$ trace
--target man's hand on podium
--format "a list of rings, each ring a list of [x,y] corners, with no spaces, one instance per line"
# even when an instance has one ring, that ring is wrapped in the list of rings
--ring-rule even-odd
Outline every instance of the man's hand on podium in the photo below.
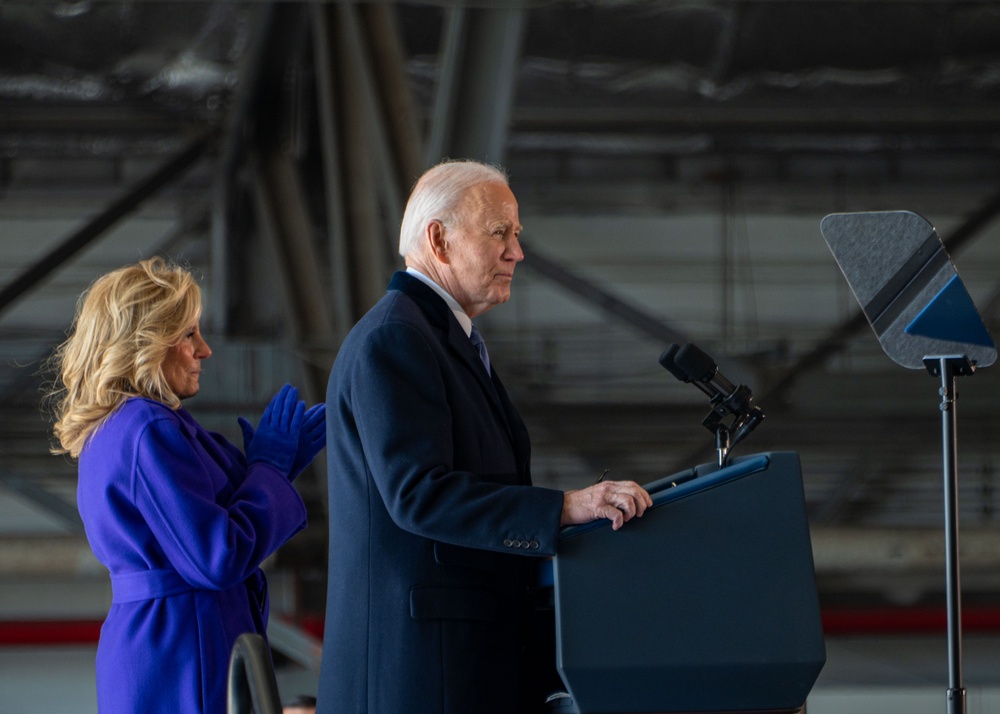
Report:
[[[646,509],[652,505],[652,499],[646,491],[636,483],[631,481],[601,481],[585,489],[565,491],[560,525],[564,526],[588,523],[603,518],[611,520],[613,530],[619,530],[625,522],[634,517],[641,517]]]

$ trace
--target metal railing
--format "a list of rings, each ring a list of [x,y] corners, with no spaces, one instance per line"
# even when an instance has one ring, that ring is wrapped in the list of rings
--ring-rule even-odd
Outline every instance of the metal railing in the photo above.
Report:
[[[250,633],[243,633],[237,640],[233,648],[230,660],[227,693],[227,714],[281,714],[282,710],[278,688],[267,643],[261,635]]]

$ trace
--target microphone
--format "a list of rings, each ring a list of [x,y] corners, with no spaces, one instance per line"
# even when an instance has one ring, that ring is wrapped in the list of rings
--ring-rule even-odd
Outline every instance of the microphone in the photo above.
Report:
[[[687,372],[676,365],[676,355],[680,348],[679,344],[672,344],[659,356],[659,364],[669,371],[678,379],[685,382],[691,382]]]
[[[736,415],[746,412],[751,408],[752,396],[750,390],[743,385],[736,385],[720,373],[716,364],[710,356],[693,344],[689,343],[682,346],[673,344],[662,353],[659,359],[661,365],[682,381],[693,384],[704,392],[714,403],[718,402],[724,407],[726,412]]]
[[[718,367],[711,357],[693,344],[688,343],[682,346],[672,343],[661,355],[658,362],[679,380],[693,384],[709,397],[713,409],[703,422],[704,426],[717,434],[717,439],[728,443],[725,450],[739,442],[758,426],[764,417],[762,410],[752,404],[753,398],[749,388],[741,384],[735,384],[719,372]],[[727,414],[734,415],[729,427],[719,424]]]

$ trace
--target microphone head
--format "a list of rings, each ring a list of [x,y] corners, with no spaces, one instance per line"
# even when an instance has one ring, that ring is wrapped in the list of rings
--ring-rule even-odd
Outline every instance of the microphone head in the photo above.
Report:
[[[674,356],[676,367],[686,373],[691,381],[708,382],[716,373],[718,368],[713,359],[707,354],[693,344],[689,342],[679,349]]]
[[[690,382],[691,380],[687,372],[677,365],[675,358],[680,346],[676,344],[672,344],[659,356],[659,363],[679,380],[686,382]]]

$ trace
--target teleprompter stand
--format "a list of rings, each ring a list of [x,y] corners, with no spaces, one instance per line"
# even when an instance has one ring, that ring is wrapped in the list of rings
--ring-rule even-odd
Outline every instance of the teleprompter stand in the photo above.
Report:
[[[966,691],[962,683],[961,596],[959,562],[957,452],[956,377],[975,374],[975,366],[968,357],[962,356],[925,357],[924,363],[931,375],[940,377],[940,406],[942,425],[942,439],[944,495],[946,573],[946,594],[948,637],[949,685],[947,692],[947,714],[963,714],[966,710]]]
[[[961,600],[958,536],[956,377],[974,375],[977,366],[984,367],[996,362],[996,347],[932,225],[916,213],[905,211],[832,214],[822,220],[821,231],[886,354],[900,365],[914,369],[924,368],[933,376],[940,378],[943,465],[949,679],[946,714],[965,714],[967,693],[962,682]]]

